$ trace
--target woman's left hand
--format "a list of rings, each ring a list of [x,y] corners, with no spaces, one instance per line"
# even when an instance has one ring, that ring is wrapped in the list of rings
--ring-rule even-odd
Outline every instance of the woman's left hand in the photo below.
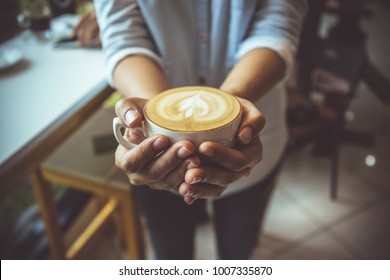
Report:
[[[209,164],[202,164],[202,167],[189,169],[185,175],[185,182],[179,187],[179,191],[184,197],[185,202],[190,204],[198,198],[218,197],[224,192],[228,185],[249,174],[252,167],[259,163],[262,157],[262,145],[259,137],[259,133],[265,124],[265,118],[252,102],[239,98],[242,105],[242,120],[237,133],[237,144],[234,148],[229,148],[221,144],[209,141],[202,143],[199,147],[199,154],[208,160]]]

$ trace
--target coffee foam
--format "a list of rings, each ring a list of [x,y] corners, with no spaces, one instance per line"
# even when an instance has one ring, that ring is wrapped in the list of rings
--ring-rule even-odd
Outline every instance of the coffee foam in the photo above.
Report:
[[[202,87],[185,87],[183,88],[178,88],[164,92],[154,98],[147,104],[145,112],[148,118],[156,124],[171,130],[180,131],[200,131],[214,129],[218,127],[226,125],[236,119],[239,115],[241,110],[239,101],[231,95],[219,90]]]

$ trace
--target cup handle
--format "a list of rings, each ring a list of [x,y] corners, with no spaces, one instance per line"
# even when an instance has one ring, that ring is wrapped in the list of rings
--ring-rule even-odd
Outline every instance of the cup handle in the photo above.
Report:
[[[122,121],[119,117],[115,117],[113,120],[113,129],[114,135],[118,143],[122,145],[124,147],[128,149],[131,149],[136,147],[137,145],[126,140],[123,136],[121,132],[121,128],[128,128]]]

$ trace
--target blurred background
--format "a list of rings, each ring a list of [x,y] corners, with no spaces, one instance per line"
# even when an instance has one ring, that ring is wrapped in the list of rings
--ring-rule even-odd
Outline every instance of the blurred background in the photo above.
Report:
[[[339,0],[309,1],[309,11],[304,25],[294,73],[287,85],[289,101],[287,112],[290,137],[284,163],[268,207],[259,244],[253,255],[252,259],[390,259],[390,59],[390,0]],[[68,138],[56,141],[49,153],[24,159],[17,152],[1,158],[0,177],[0,258],[5,259],[46,259],[55,258],[96,259],[155,258],[142,217],[138,211],[125,177],[114,166],[113,154],[116,144],[112,136],[110,124],[113,116],[113,106],[120,96],[105,86],[95,92],[106,93],[94,110],[84,120],[76,112],[78,125],[73,127],[74,120],[61,123],[60,130],[72,125]],[[72,30],[83,18],[93,19],[93,6],[89,1],[59,0],[2,0],[0,11],[0,85],[1,120],[9,118],[3,109],[7,107],[5,96],[11,87],[23,92],[30,90],[23,84],[9,86],[10,81],[19,75],[26,75],[37,67],[29,57],[29,49],[43,47],[52,59],[45,77],[34,76],[34,85],[49,81],[57,74],[49,69],[65,67],[70,55],[78,55],[71,67],[82,68],[82,57],[92,55],[92,60],[102,63],[97,35],[87,28],[91,34],[82,45]],[[215,259],[217,255],[212,225],[212,212],[208,208],[198,225],[196,237],[196,259]],[[25,172],[17,173],[8,166],[16,155],[19,159],[18,167],[25,166],[30,159],[42,170],[31,175]],[[94,68],[90,76],[84,73],[83,80],[92,79],[91,88],[104,81],[104,70]],[[47,126],[51,127],[69,113],[76,105],[70,104],[63,115],[55,117]],[[40,112],[46,102],[38,98],[28,105]],[[80,80],[69,75],[65,84],[77,84]],[[44,222],[58,224],[45,234]],[[82,101],[91,89],[85,87],[80,89]],[[24,145],[34,142],[39,136],[34,135]],[[8,148],[2,139],[0,145],[2,152]],[[53,198],[58,210],[53,210]],[[48,128],[40,131],[46,136]]]

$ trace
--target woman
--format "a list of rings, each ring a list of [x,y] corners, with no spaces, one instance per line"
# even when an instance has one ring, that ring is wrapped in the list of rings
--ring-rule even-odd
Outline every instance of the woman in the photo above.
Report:
[[[199,198],[217,198],[212,200],[214,221],[217,237],[219,257],[223,259],[248,259],[257,243],[263,214],[278,164],[281,160],[287,137],[285,121],[285,95],[282,82],[291,69],[306,6],[304,0],[270,0],[266,1],[210,0],[170,1],[96,0],[95,5],[107,66],[109,83],[126,97],[116,107],[117,115],[129,126],[128,137],[140,143],[136,148],[129,150],[119,146],[116,153],[116,163],[127,174],[137,193],[146,218],[157,259],[193,259],[194,245],[195,215],[199,208],[204,206],[205,200]],[[143,119],[142,109],[146,101],[166,89],[185,85],[202,85],[216,87],[239,97],[243,110],[243,119],[237,134],[237,145],[231,149],[212,142],[202,143],[197,150],[189,141],[182,141],[171,145],[163,134],[145,138],[135,129]],[[209,160],[201,162],[199,155]],[[268,119],[264,128],[264,115]],[[167,191],[157,190],[175,190],[177,194]]]

